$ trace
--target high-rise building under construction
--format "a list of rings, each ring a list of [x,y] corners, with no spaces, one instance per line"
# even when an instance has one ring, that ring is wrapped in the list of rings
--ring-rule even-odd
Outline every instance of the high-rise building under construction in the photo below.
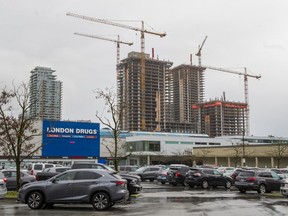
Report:
[[[207,134],[211,137],[224,136],[235,135],[239,135],[243,136],[245,133],[245,122],[246,118],[245,115],[247,107],[247,103],[233,102],[227,101],[224,99],[220,100],[212,100],[208,102],[197,104],[192,105],[193,112],[198,113],[200,112],[200,122],[201,133]]]
[[[203,102],[204,96],[204,68],[200,68],[196,66],[190,65],[186,65],[182,64],[182,65],[177,66],[168,71],[168,79],[166,79],[166,103],[169,103],[166,115],[164,127],[166,131],[176,132],[193,133],[199,133],[198,123],[200,118],[200,113],[193,113],[191,108],[193,104]]]
[[[44,67],[39,67],[39,66],[31,71],[30,82],[30,99],[31,105],[30,112],[30,116],[36,118],[42,119],[61,120],[62,102],[62,82],[56,80],[56,75],[52,74],[56,71],[50,68]]]
[[[204,92],[204,73],[199,67],[190,65],[181,65],[171,69],[172,62],[150,58],[148,54],[145,54],[145,93],[141,92],[141,53],[132,52],[128,54],[128,58],[122,60],[117,69],[118,101],[118,105],[124,108],[123,118],[121,129],[126,130],[136,130],[172,132],[197,133],[197,123],[200,117],[192,115],[192,104],[203,102]],[[145,120],[145,129],[142,128],[143,116]],[[141,107],[143,98],[144,100],[145,109]],[[144,114],[141,110],[145,110]]]
[[[143,131],[161,131],[161,123],[165,121],[165,81],[167,72],[172,65],[172,62],[150,58],[149,54],[145,54],[145,75],[141,73],[141,53],[135,52],[130,52],[127,58],[123,59],[117,66],[117,84],[118,106],[124,107],[123,112],[124,110],[121,128],[122,130]],[[144,80],[144,83],[140,83]],[[145,124],[142,124],[144,120]]]

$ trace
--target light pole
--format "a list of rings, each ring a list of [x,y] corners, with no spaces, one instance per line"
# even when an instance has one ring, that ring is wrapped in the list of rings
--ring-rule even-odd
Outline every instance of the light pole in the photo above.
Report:
[[[245,124],[244,120],[245,122],[244,113],[243,111],[243,126],[242,141],[242,149],[243,153],[242,162],[242,166],[245,167],[246,166],[245,151],[245,143],[244,139],[245,135]]]

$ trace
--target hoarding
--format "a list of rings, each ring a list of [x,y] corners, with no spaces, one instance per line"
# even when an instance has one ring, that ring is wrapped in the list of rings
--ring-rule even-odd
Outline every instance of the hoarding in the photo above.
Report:
[[[42,156],[57,157],[57,156],[64,157],[74,157],[75,159],[79,158],[88,157],[100,157],[100,136],[99,123],[78,122],[58,121],[51,121],[43,120],[43,141]]]

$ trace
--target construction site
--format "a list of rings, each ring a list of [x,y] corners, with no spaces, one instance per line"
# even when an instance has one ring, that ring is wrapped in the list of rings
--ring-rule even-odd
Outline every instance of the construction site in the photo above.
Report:
[[[89,35],[80,33],[75,33],[76,35],[89,37],[113,42],[117,44],[117,68],[116,72],[117,86],[117,99],[118,107],[123,108],[123,113],[121,121],[121,130],[130,131],[142,131],[175,132],[201,134],[207,134],[211,137],[231,135],[249,135],[249,120],[248,77],[259,79],[262,76],[257,76],[248,74],[245,67],[244,72],[235,71],[209,66],[203,66],[201,61],[202,49],[207,39],[207,35],[195,54],[198,58],[198,65],[192,65],[192,53],[190,59],[190,64],[183,64],[172,68],[173,62],[156,59],[154,57],[154,49],[152,49],[152,55],[145,53],[145,34],[150,34],[161,38],[166,36],[166,32],[156,32],[145,29],[144,21],[141,22],[141,27],[135,27],[113,22],[109,20],[100,19],[71,13],[66,14],[70,16],[90,21],[113,26],[130,30],[140,32],[141,48],[140,52],[131,51],[126,58],[120,60],[120,43],[131,46],[133,42],[121,42],[118,35],[118,40],[113,40],[93,35]],[[245,99],[244,103],[228,101],[224,98],[217,100],[205,101],[205,74],[207,69],[229,73],[244,77],[244,93]]]

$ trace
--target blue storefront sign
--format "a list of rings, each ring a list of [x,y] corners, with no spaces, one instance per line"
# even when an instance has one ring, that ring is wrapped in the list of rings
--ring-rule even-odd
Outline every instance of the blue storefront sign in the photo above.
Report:
[[[81,158],[85,157],[100,157],[100,129],[99,123],[76,122],[56,121],[51,121],[43,120],[43,141],[42,156],[57,157],[55,156]]]

